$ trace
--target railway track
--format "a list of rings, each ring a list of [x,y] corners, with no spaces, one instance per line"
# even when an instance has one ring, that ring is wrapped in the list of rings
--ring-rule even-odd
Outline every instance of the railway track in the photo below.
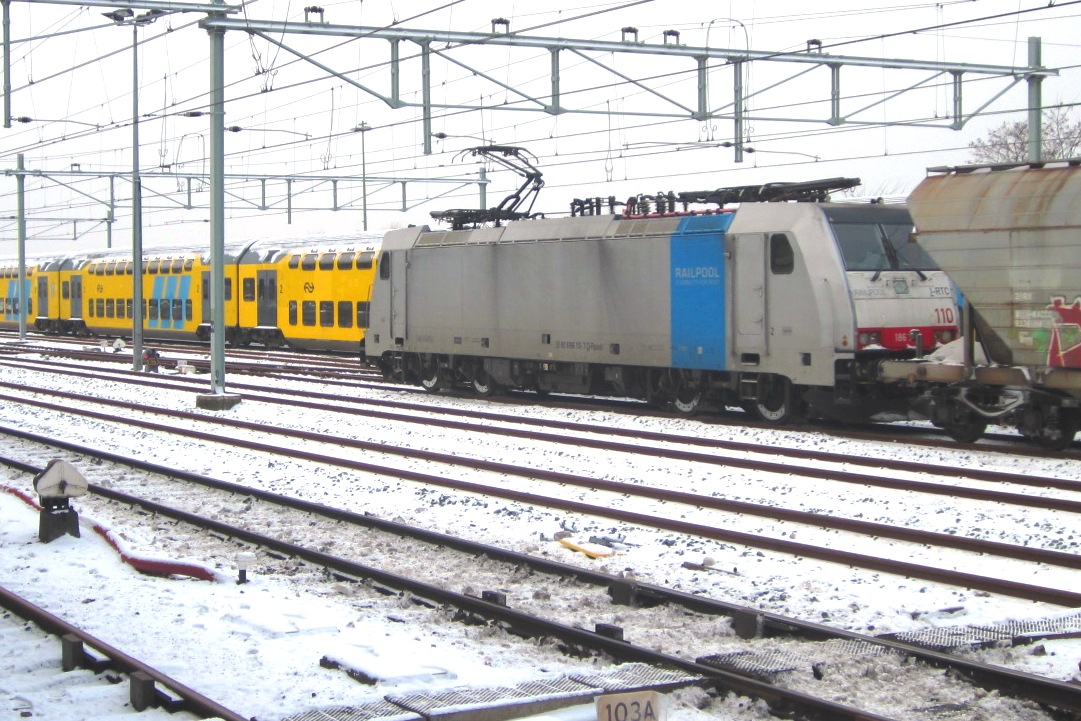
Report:
[[[629,483],[557,470],[519,466],[452,453],[427,451],[341,436],[326,431],[310,432],[230,419],[213,419],[201,414],[52,391],[48,394],[66,401],[87,401],[126,410],[143,411],[185,422],[209,423],[229,430],[237,447],[489,496],[762,549],[1065,606],[1081,606],[1081,596],[1071,590],[1011,580],[1011,574],[1026,572],[1017,565],[1003,567],[995,578],[898,559],[921,555],[920,546],[974,553],[990,558],[1011,559],[1031,568],[1046,566],[1075,570],[1081,567],[1077,553],[1004,543],[950,533],[934,532],[818,512],[752,503],[635,482]],[[595,428],[577,429],[590,435],[556,435],[534,429],[466,424],[409,415],[367,414],[397,424],[432,424],[477,436],[493,434],[498,438],[516,437],[534,443],[586,447],[617,454],[650,456],[671,464],[714,467],[725,473],[738,469],[808,479],[936,495],[1072,514],[1081,512],[1081,499],[1011,493],[991,488],[932,482],[845,470],[849,455],[794,452],[795,460],[814,464],[779,463],[771,459],[716,454],[682,448],[685,439],[654,433],[648,438],[659,445],[629,444],[599,437]],[[373,457],[384,455],[431,464],[581,489],[582,493],[606,492],[611,499],[600,503],[568,500],[541,489],[509,490],[492,481],[422,473],[399,467],[292,449],[286,438],[352,449]],[[793,542],[784,529],[755,533],[733,530],[727,520],[686,521],[658,511],[639,512],[619,501],[621,495],[686,507],[798,525],[820,531],[813,543]],[[1079,492],[1081,484],[1068,479],[1042,478],[991,471],[973,472],[977,480]],[[214,443],[221,433],[180,428],[181,423],[131,420],[126,422],[142,428]],[[887,537],[907,544],[894,549],[877,549],[881,556],[849,552],[845,546],[867,544]],[[83,410],[24,398],[24,403],[103,420],[113,420],[114,413]],[[941,466],[899,463],[892,470],[941,473]],[[341,412],[341,407],[293,401],[291,406],[330,413]],[[247,440],[248,432],[269,434],[270,441]],[[833,539],[820,533],[824,530],[845,532],[845,537]],[[751,450],[746,443],[736,445],[744,453]],[[863,540],[846,541],[853,533]]]
[[[168,502],[150,501],[114,487],[92,487],[94,495],[162,517],[171,518],[261,547],[262,565],[271,567],[282,558],[298,558],[327,569],[339,579],[359,579],[416,595],[433,604],[451,604],[457,611],[530,637],[554,635],[567,645],[612,654],[614,658],[670,666],[702,677],[724,689],[769,700],[772,709],[799,709],[799,715],[828,713],[830,718],[871,718],[843,708],[831,708],[823,695],[860,696],[853,680],[844,678],[846,667],[888,657],[904,666],[902,659],[916,659],[929,665],[920,684],[933,685],[934,667],[951,669],[961,677],[976,679],[981,686],[1074,712],[1081,711],[1081,688],[965,659],[894,639],[880,639],[695,596],[609,574],[585,572],[580,568],[375,518],[163,468],[153,468],[154,472],[176,480],[177,488],[171,492],[158,482],[150,492]],[[244,515],[243,528],[176,507],[194,496],[187,488],[193,482],[222,493],[255,498],[259,503]],[[577,610],[602,608],[607,603],[593,600],[593,587],[607,588],[609,597],[625,606],[626,630],[606,621],[596,624],[592,633],[577,630],[590,627]],[[327,540],[324,532],[291,533],[289,543],[253,530],[266,528],[297,529],[312,516],[335,522],[335,556],[314,549]],[[393,550],[379,554],[377,567],[348,560],[341,553],[356,556],[373,547]],[[734,633],[727,640],[716,638],[714,617],[729,616]],[[199,495],[198,506],[227,507],[238,501]],[[937,690],[952,697],[959,708],[971,702],[971,692]],[[447,589],[466,575],[472,586],[464,596]],[[529,588],[521,588],[524,568],[531,574],[547,574],[551,579],[531,578]],[[147,487],[142,477],[130,477],[122,485],[129,489]],[[422,569],[409,560],[420,555],[432,560]],[[30,473],[36,468],[10,460],[8,464]],[[284,520],[278,513],[303,515]],[[768,680],[769,692],[755,684]],[[124,459],[99,455],[111,463]],[[894,717],[894,709],[878,710]],[[810,701],[804,694],[820,697]]]
[[[48,682],[50,694],[42,694],[38,688],[39,681],[24,690],[19,678],[12,676],[0,681],[0,690],[6,692],[7,710],[21,718],[47,717],[57,712],[48,697],[63,688],[68,695],[82,695],[86,700],[79,710],[88,717],[98,717],[111,713],[117,715],[133,710],[147,713],[141,718],[175,720],[214,718],[224,721],[248,721],[244,717],[86,631],[36,605],[20,595],[0,586],[0,606],[8,611],[0,621],[0,636],[8,653],[17,653],[24,668],[45,667],[53,669]]]
[[[338,389],[339,393],[377,389],[392,389],[420,396],[428,394],[418,388],[385,383],[377,371],[354,359],[309,353],[230,349],[230,357],[236,359],[227,363],[227,373],[304,382],[316,378],[325,386]],[[1038,458],[1048,457],[1050,452],[1010,434],[988,432],[980,443],[960,444],[937,428],[886,424],[842,425],[822,423],[801,426],[800,430],[826,433],[837,438],[875,442],[897,442],[929,448],[948,450],[963,448]],[[644,417],[671,418],[671,413],[651,408],[641,402],[601,398],[550,397],[545,402],[548,406],[585,411],[614,412]],[[47,358],[59,357],[92,362],[130,363],[130,357],[71,343],[72,349],[64,350],[49,346],[0,345],[0,353],[21,354],[36,352]],[[185,366],[196,373],[209,372],[210,362],[197,343],[168,346],[177,356],[163,359],[161,367],[172,370]],[[777,426],[754,421],[743,411],[737,410],[730,413],[717,413],[695,416],[698,422],[708,425],[736,426],[749,429],[776,430]],[[487,400],[503,405],[532,407],[537,403],[533,394],[512,393]],[[1053,456],[1081,459],[1081,445],[1075,443]],[[474,394],[467,392],[442,391],[442,397],[472,399]],[[251,384],[230,384],[231,388],[242,390],[261,388]],[[66,367],[78,370],[82,366],[72,363]],[[193,385],[203,381],[191,380]]]

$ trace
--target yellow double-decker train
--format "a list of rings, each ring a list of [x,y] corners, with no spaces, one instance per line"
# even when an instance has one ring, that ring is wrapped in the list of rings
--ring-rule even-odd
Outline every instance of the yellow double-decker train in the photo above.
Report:
[[[226,247],[224,258],[224,304],[226,343],[238,345],[259,344],[268,348],[288,346],[300,349],[356,351],[361,350],[368,323],[370,294],[379,252],[379,235],[294,240],[258,240]],[[107,250],[28,260],[25,275],[26,316],[34,329],[51,334],[108,337],[131,336],[134,313],[133,280],[134,264],[130,252]],[[208,340],[211,327],[209,250],[181,247],[147,249],[142,260],[142,314],[146,338]],[[0,328],[17,329],[19,319],[18,262],[0,259]]]

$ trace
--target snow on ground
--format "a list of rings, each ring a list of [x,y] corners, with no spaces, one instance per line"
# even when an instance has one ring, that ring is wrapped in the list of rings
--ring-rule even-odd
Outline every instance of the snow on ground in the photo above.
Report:
[[[38,544],[36,512],[12,496],[0,492],[0,583],[249,717],[276,719],[307,709],[370,701],[404,689],[502,685],[562,674],[596,663],[566,658],[551,644],[533,644],[527,653],[494,630],[459,625],[439,613],[405,602],[348,591],[313,593],[306,575],[267,577],[252,573],[248,585],[235,584],[235,568],[218,567],[219,582],[146,577],[119,563],[114,552],[92,532]],[[271,461],[157,433],[117,434],[105,423],[22,406],[0,398],[0,425],[42,432],[222,478],[501,545],[614,572],[630,568],[639,579],[869,633],[1042,618],[1076,611],[854,570],[795,557],[650,531],[589,517],[579,518],[497,502],[487,504],[419,490],[415,484],[287,460]],[[635,470],[622,458],[616,466],[592,452],[555,451],[540,455],[533,446],[513,440],[470,443],[457,439],[458,451],[620,479],[632,474],[651,484],[704,485],[717,494],[791,507],[827,504],[820,484],[738,471],[701,479],[700,471],[644,458]],[[681,419],[651,419],[550,408],[516,409],[505,412],[761,443],[905,458],[913,452],[903,445],[858,443],[818,433],[754,431]],[[919,504],[902,510],[912,520],[948,518],[953,533],[1045,545],[1058,538],[1064,550],[1076,550],[1076,532],[1053,514],[1030,514],[1021,520],[996,513],[993,503],[975,507],[946,498],[912,497]],[[342,435],[437,448],[448,442],[441,431],[293,409],[284,415],[265,404],[247,400],[222,416],[293,425]],[[1047,654],[996,652],[998,661],[1063,680],[1077,677],[1081,640],[1046,643]],[[1023,470],[992,454],[951,450],[918,452],[950,463],[1077,478],[1081,463],[1056,459],[1026,461]],[[146,397],[136,386],[55,376],[5,367],[4,379],[54,385],[101,398]],[[550,539],[565,524],[586,535],[624,536],[630,545],[613,559],[591,561],[560,546]],[[702,699],[689,692],[674,702],[674,720],[760,718],[761,709],[743,699],[715,701],[703,712],[694,708]],[[320,657],[336,654],[386,670],[387,681],[369,688],[319,664]],[[15,693],[20,681],[33,675],[20,658],[0,650],[0,693]],[[35,694],[35,718],[71,719],[70,700],[52,697],[45,688]],[[153,402],[164,407],[195,410],[192,391],[154,390]],[[864,490],[837,489],[831,504],[849,500],[859,517]],[[0,484],[29,490],[29,478],[0,468]],[[723,571],[696,572],[681,568],[682,561],[700,562],[709,555]],[[886,520],[902,511],[866,503],[866,520]],[[499,411],[499,404],[431,398],[430,402]],[[156,539],[131,536],[129,544],[152,555]],[[370,391],[372,397],[417,401],[415,396],[396,391]],[[1057,573],[1055,586],[1077,589],[1076,576]],[[79,468],[93,483],[107,483],[92,465]],[[965,570],[992,575],[977,556]]]

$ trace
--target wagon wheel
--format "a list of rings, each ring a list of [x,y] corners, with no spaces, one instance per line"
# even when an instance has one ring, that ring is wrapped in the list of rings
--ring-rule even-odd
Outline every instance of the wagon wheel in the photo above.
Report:
[[[968,419],[944,424],[941,426],[951,438],[960,443],[973,443],[980,439],[985,431],[987,424],[978,417],[974,415]]]
[[[1058,451],[1063,450],[1071,444],[1078,429],[1077,419],[1073,415],[1061,410],[1056,418],[1047,418],[1035,435],[1025,436],[1045,450]]]
[[[743,407],[763,421],[771,424],[782,425],[790,422],[795,419],[797,403],[792,399],[792,385],[790,380],[784,376],[765,374],[758,378],[759,387],[757,400],[747,402]]]

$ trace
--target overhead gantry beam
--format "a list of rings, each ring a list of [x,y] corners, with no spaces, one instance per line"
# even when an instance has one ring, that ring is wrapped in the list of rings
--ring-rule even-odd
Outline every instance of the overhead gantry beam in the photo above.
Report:
[[[777,52],[692,46],[666,42],[662,44],[638,42],[634,33],[625,41],[596,41],[523,35],[506,32],[484,33],[342,25],[317,22],[280,22],[216,16],[206,18],[200,26],[246,32],[262,38],[394,107],[421,107],[424,126],[424,153],[431,153],[431,127],[433,110],[497,110],[559,114],[614,115],[702,120],[732,119],[737,159],[741,159],[745,123],[763,121],[871,125],[901,125],[957,129],[1018,83],[1056,75],[1059,71],[1038,65],[1038,55],[1030,55],[1029,66],[998,65],[832,55],[811,44],[805,52]],[[389,43],[389,92],[382,92],[364,86],[279,39],[288,35],[345,37]],[[600,107],[593,92],[577,94],[584,98],[574,105],[566,86],[567,70],[561,68],[561,53],[567,51],[598,69],[598,75],[610,77],[612,87],[632,88],[650,100],[638,109]],[[527,90],[531,77],[521,81],[499,80],[479,64],[476,53],[484,60],[487,48],[515,48],[547,52],[550,58],[550,80],[543,94]],[[800,79],[799,93],[806,95],[809,84],[802,78],[820,68],[828,72],[828,85],[806,104],[828,103],[827,115],[748,113],[748,101]],[[868,111],[909,92],[924,89],[941,80],[953,95],[950,116],[904,120],[878,120],[868,117]],[[863,106],[845,110],[841,72],[863,68],[911,71],[924,76]],[[479,102],[475,91],[434,104],[431,91],[432,61],[437,58],[461,69],[473,78],[514,99],[496,105]],[[967,78],[1001,78],[1006,86],[976,109],[965,114],[962,99],[963,81]],[[797,66],[767,87],[750,94],[745,75],[750,62],[793,64]],[[714,108],[709,97],[710,72],[732,68],[732,99]],[[642,78],[641,58],[687,59],[695,64],[685,69]],[[401,63],[419,59],[419,102],[403,100],[401,86]],[[403,41],[416,45],[417,52],[403,57],[399,47]],[[504,52],[492,56],[491,67],[508,65]],[[687,83],[671,82],[685,75]],[[455,93],[452,87],[444,86],[445,93]]]

